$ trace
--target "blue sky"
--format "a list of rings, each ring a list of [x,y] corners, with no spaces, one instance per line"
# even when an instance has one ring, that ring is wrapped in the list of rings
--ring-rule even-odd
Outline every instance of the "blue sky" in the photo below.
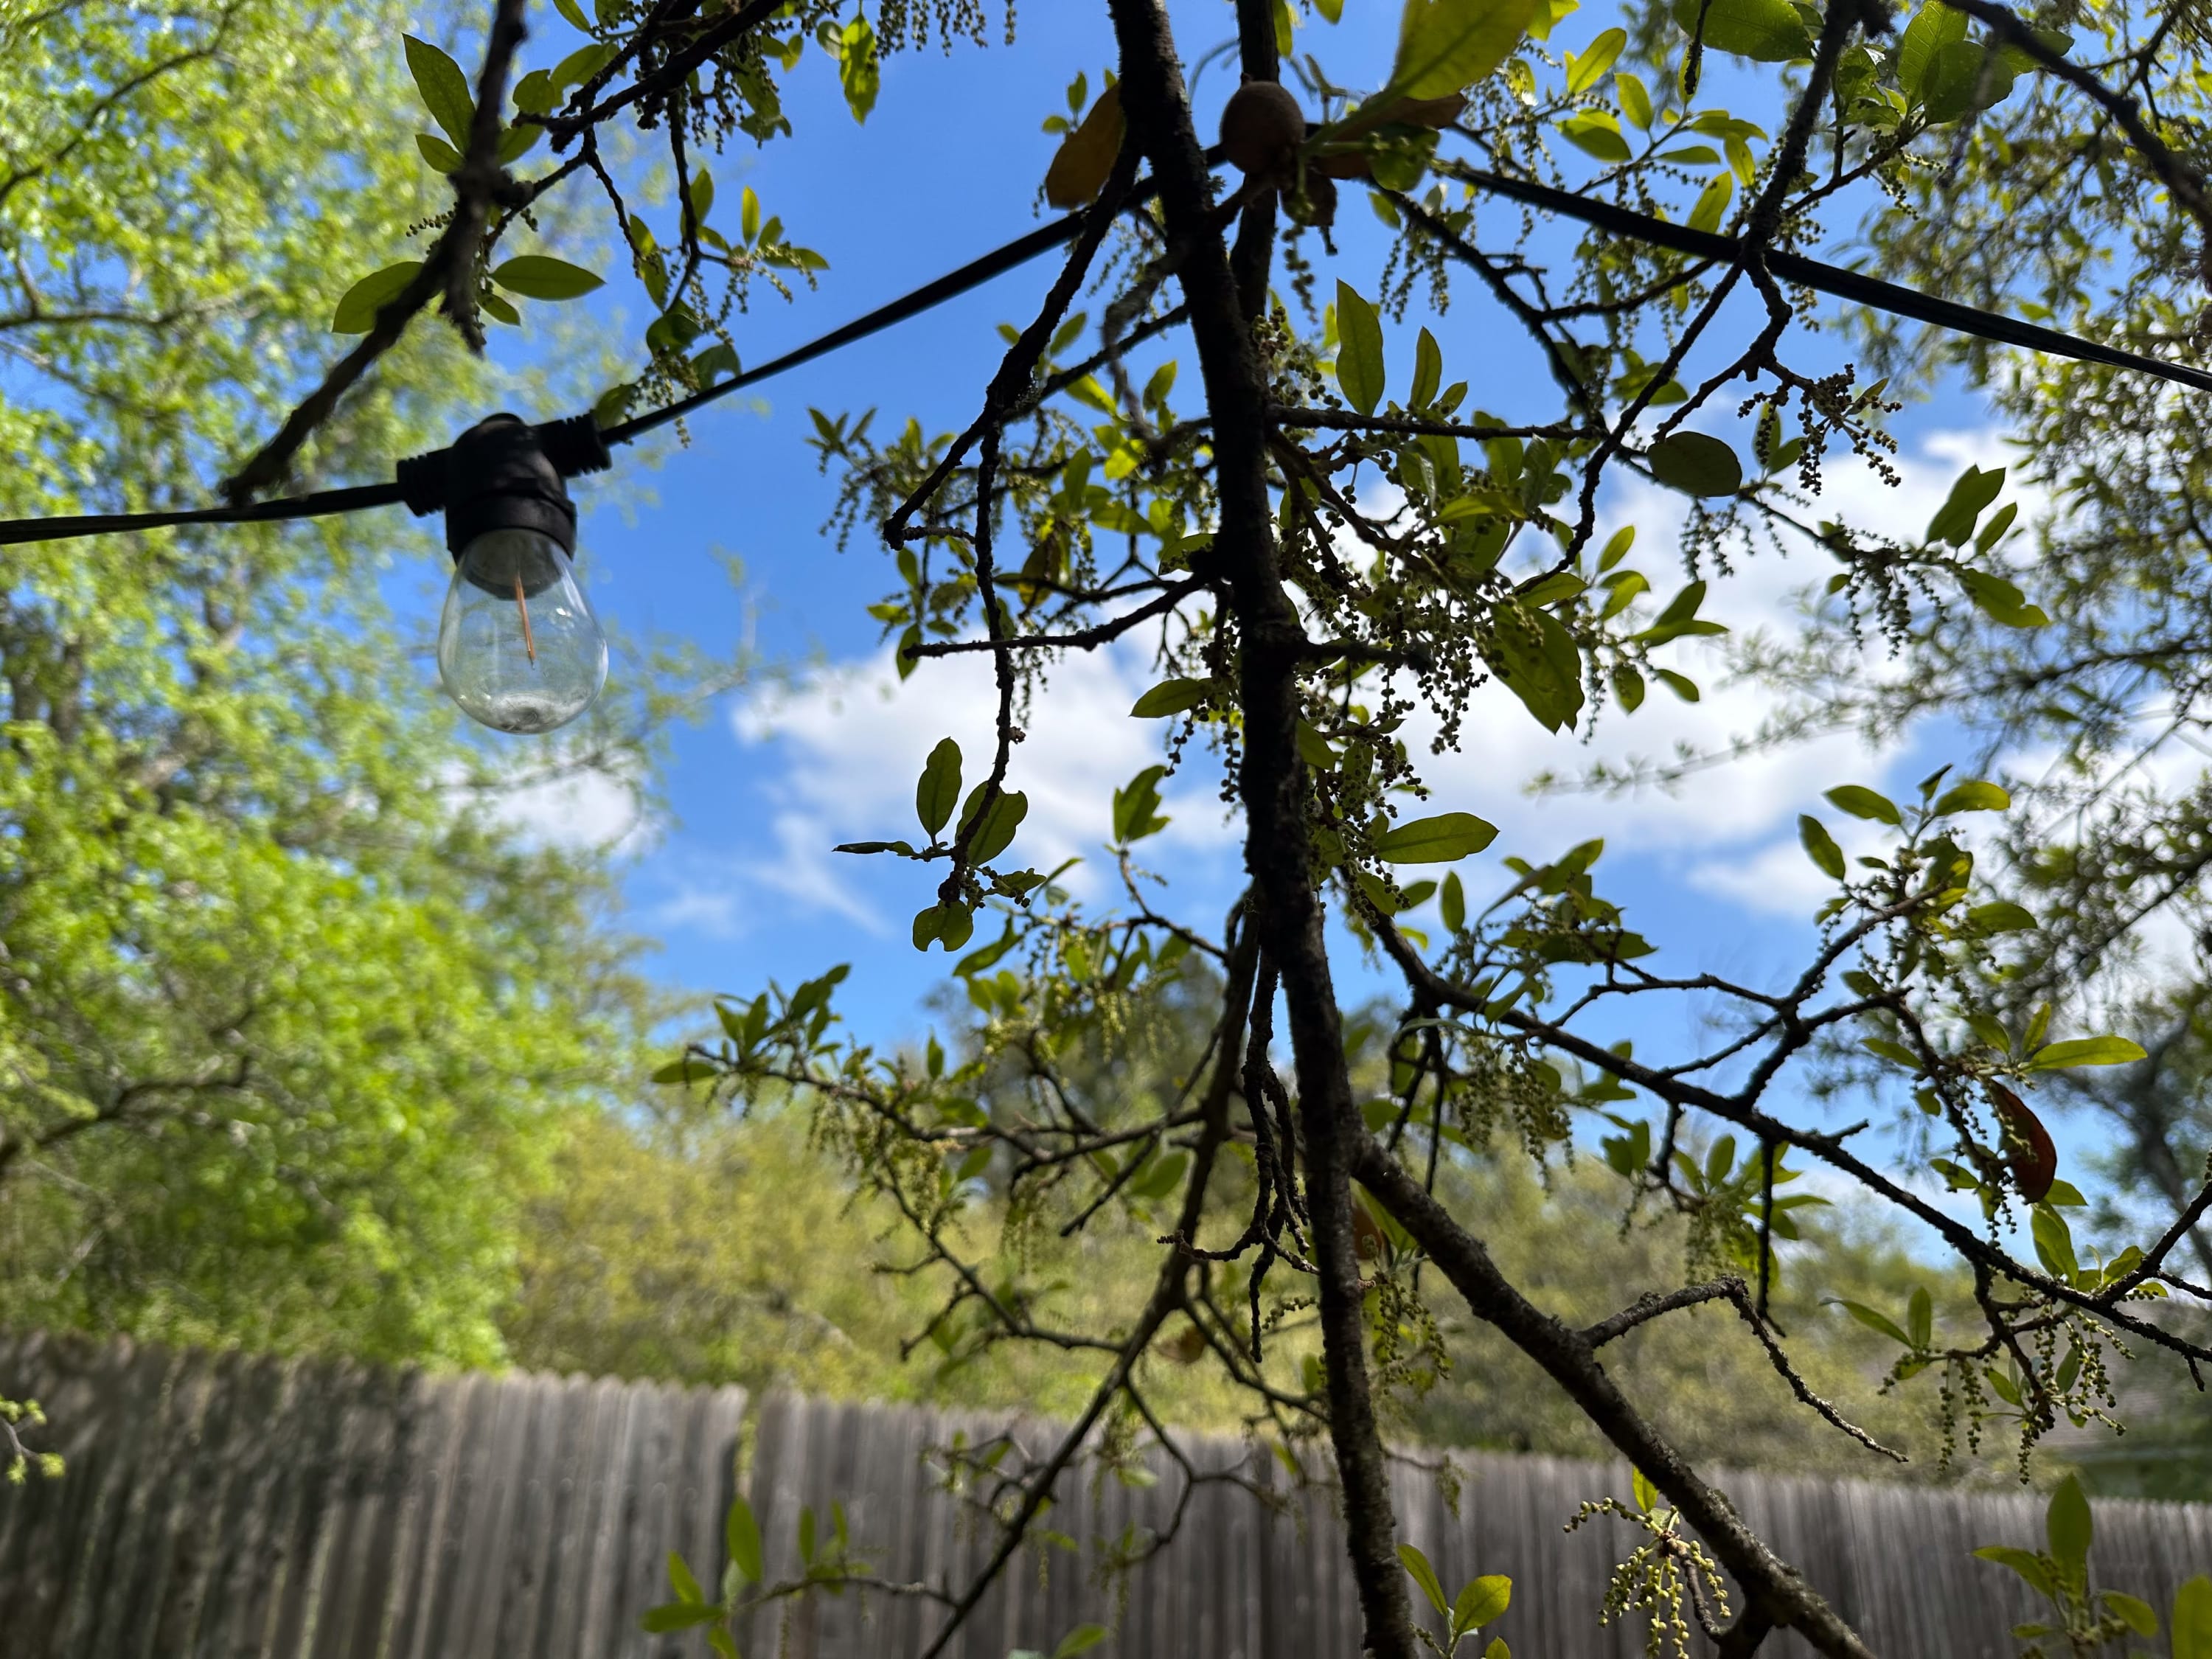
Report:
[[[584,485],[586,572],[595,604],[632,632],[672,631],[717,649],[742,638],[796,678],[734,694],[676,740],[665,817],[632,827],[616,798],[586,790],[528,804],[540,832],[579,837],[623,834],[630,922],[656,940],[652,969],[685,988],[749,994],[772,975],[787,985],[841,961],[854,964],[841,1004],[861,1033],[891,1042],[917,1037],[944,959],[911,951],[907,918],[931,898],[932,877],[915,866],[834,854],[836,842],[911,835],[913,781],[930,745],[948,733],[978,755],[988,738],[989,702],[979,665],[928,668],[893,696],[887,653],[863,607],[892,585],[886,556],[865,535],[842,552],[819,530],[835,496],[805,442],[811,406],[949,428],[969,418],[999,355],[998,324],[1029,317],[1054,269],[1049,258],[890,332],[779,379],[696,418],[690,445],[625,455],[618,483]],[[758,150],[735,143],[714,166],[722,202],[744,184],[831,268],[788,306],[760,291],[734,331],[744,361],[760,362],[1031,228],[1055,140],[1039,130],[1078,68],[1097,86],[1111,50],[1102,6],[1024,6],[1015,44],[907,53],[885,64],[881,99],[864,129],[846,112],[830,59],[811,53],[786,94],[797,137]],[[1609,717],[1594,742],[1543,732],[1508,696],[1480,702],[1462,752],[1431,765],[1438,809],[1473,811],[1503,828],[1497,847],[1468,869],[1471,893],[1504,879],[1493,855],[1549,856],[1594,834],[1609,840],[1600,882],[1680,966],[1771,981],[1801,957],[1822,884],[1796,846],[1796,819],[1832,783],[1909,781],[1948,757],[1923,749],[1872,756],[1847,735],[1703,775],[1677,795],[1530,797],[1524,781],[1542,769],[1573,772],[1597,756],[1658,755],[1749,730],[1763,710],[1759,693],[1718,685],[1717,660],[1690,641],[1675,649],[1708,696],[1694,710],[1656,690],[1634,719]],[[1097,853],[1112,789],[1155,758],[1160,728],[1127,719],[1127,706],[1154,677],[1134,651],[1072,659],[1017,757],[1015,783],[1030,793],[1029,862]],[[1982,410],[1948,394],[1901,418],[1905,483],[1892,490],[1844,461],[1831,466],[1830,504],[1909,534],[1923,525],[1964,464],[2002,459]],[[1468,282],[1431,325],[1476,405],[1550,411],[1555,392],[1517,329]],[[1170,791],[1174,828],[1150,847],[1183,913],[1212,923],[1237,890],[1237,842],[1202,768]],[[1797,590],[1827,575],[1826,561],[1801,552],[1786,561],[1762,554],[1717,588],[1705,612],[1741,628],[1785,623]],[[1335,76],[1377,84],[1387,72],[1396,8],[1353,0],[1342,27],[1311,32]],[[1637,522],[1655,585],[1668,590],[1680,498],[1632,489],[1610,498],[1607,526]],[[1373,294],[1387,246],[1363,202],[1347,192],[1334,260],[1322,270]],[[1187,62],[1227,38],[1233,21],[1221,0],[1175,7]],[[1679,1007],[1638,1019],[1639,1047],[1694,1042],[1698,1010]],[[1235,72],[1217,64],[1199,82],[1201,129],[1209,132]],[[594,302],[596,317],[645,312],[625,275]],[[1583,46],[1608,20],[1588,11],[1559,26],[1553,45]],[[1346,957],[1348,996],[1382,990],[1383,980]],[[1410,329],[1392,333],[1394,391],[1410,370]],[[1084,874],[1102,900],[1107,866],[1094,857]],[[743,585],[728,582],[716,554],[742,561]],[[550,61],[567,44],[549,34],[532,61]],[[1832,367],[1832,348],[1814,346],[1811,366]]]

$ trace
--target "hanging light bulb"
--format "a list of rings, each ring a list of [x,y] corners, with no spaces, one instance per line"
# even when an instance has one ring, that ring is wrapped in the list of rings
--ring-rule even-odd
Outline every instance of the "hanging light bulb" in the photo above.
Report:
[[[445,509],[447,545],[457,561],[439,626],[437,656],[442,684],[464,712],[484,725],[511,733],[541,733],[563,726],[592,706],[605,684],[608,665],[607,644],[574,573],[575,511],[562,478],[607,465],[607,453],[589,416],[535,428],[511,415],[495,415],[462,434],[450,449],[402,463],[399,475],[408,504],[419,514]]]
[[[502,528],[479,534],[462,550],[444,605],[436,647],[441,682],[463,711],[485,725],[512,733],[543,733],[562,726],[588,708],[605,684],[608,665],[607,645],[580,587],[567,555],[555,538],[535,529]]]

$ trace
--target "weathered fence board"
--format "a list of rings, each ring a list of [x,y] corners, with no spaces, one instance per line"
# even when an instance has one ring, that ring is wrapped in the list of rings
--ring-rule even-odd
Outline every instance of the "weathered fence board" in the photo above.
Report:
[[[0,1337],[0,1391],[44,1401],[68,1476],[0,1492],[0,1656],[28,1659],[699,1659],[696,1637],[643,1635],[638,1617],[666,1595],[665,1554],[681,1550],[711,1591],[723,1571],[722,1517],[735,1488],[749,1404],[742,1392],[535,1376],[439,1376],[29,1337]],[[1272,1460],[1219,1440],[1186,1448],[1205,1480],[1190,1491],[1176,1540],[1115,1583],[1092,1571],[1090,1545],[1168,1530],[1187,1492],[1184,1473],[1158,1448],[1146,1455],[1152,1483],[1132,1486],[1088,1469],[1065,1480],[1048,1522],[1086,1550],[1024,1552],[979,1605],[949,1659],[1000,1659],[1014,1647],[1045,1650],[1084,1621],[1114,1628],[1099,1659],[1353,1659],[1358,1620],[1328,1494],[1292,1487]],[[1878,1652],[1912,1659],[2006,1659],[2030,1602],[2009,1574],[1970,1558],[1977,1545],[2038,1539],[2041,1502],[2029,1497],[1735,1474],[1724,1483],[1749,1520],[1856,1623]],[[799,1575],[798,1519],[810,1507],[826,1542],[832,1503],[845,1504],[855,1553],[882,1579],[958,1589],[987,1557],[994,1539],[928,1456],[962,1430],[975,1441],[1010,1434],[1018,1460],[1047,1452],[1054,1425],[778,1396],[754,1406],[748,1484],[772,1578]],[[1641,1627],[1596,1623],[1610,1568],[1635,1535],[1613,1519],[1562,1532],[1581,1499],[1628,1492],[1626,1468],[1527,1456],[1457,1457],[1464,1491],[1455,1512],[1431,1474],[1401,1466],[1392,1478],[1404,1529],[1453,1584],[1477,1571],[1510,1573],[1516,1589],[1502,1631],[1519,1654],[1548,1659],[1634,1659]],[[945,1622],[938,1603],[875,1591],[786,1603],[756,1613],[737,1633],[753,1659],[899,1659],[919,1653]],[[2212,1507],[2099,1504],[2096,1575],[2164,1608],[2184,1577],[2212,1570]]]

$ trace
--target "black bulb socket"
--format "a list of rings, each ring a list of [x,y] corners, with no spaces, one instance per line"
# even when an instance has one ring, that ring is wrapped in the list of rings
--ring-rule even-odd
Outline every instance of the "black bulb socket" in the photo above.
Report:
[[[564,486],[564,478],[608,468],[611,455],[594,418],[588,414],[534,426],[510,413],[494,414],[463,432],[447,449],[401,460],[396,472],[404,503],[417,516],[444,511],[447,548],[457,561],[470,544],[488,532],[508,529],[539,532],[573,557],[576,543],[576,509]],[[551,584],[550,580],[525,581],[526,591],[537,591]]]

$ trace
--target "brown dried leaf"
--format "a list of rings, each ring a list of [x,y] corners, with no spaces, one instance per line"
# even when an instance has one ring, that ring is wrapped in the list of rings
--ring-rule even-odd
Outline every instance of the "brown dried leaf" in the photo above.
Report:
[[[1990,1087],[2005,1135],[2005,1152],[2021,1194],[2031,1203],[2040,1202],[2050,1193],[2057,1176],[2057,1155],[2054,1142],[2045,1126],[2014,1093],[2000,1085],[1990,1084]]]

